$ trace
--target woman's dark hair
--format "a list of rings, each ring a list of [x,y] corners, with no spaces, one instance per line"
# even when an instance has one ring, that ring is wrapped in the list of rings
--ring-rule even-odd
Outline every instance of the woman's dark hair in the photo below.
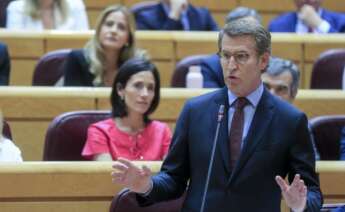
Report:
[[[142,71],[148,71],[152,72],[155,81],[154,96],[150,106],[148,110],[144,114],[144,122],[146,123],[150,122],[148,116],[155,111],[159,103],[160,97],[160,80],[159,73],[156,67],[153,63],[146,59],[140,58],[132,58],[123,63],[119,69],[113,83],[111,95],[110,99],[112,107],[112,117],[124,117],[128,115],[127,108],[125,104],[124,100],[122,100],[118,93],[118,89],[119,87],[123,89],[125,88],[127,83],[132,76]]]

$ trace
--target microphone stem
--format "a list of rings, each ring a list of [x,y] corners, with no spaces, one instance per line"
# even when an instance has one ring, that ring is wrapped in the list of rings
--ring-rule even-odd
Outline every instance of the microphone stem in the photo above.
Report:
[[[208,188],[211,172],[213,165],[215,151],[217,144],[218,137],[219,131],[221,120],[223,118],[219,118],[218,121],[217,125],[216,132],[213,144],[211,156],[210,162],[209,164],[207,176],[202,201],[200,212],[204,212],[205,205],[206,199]]]

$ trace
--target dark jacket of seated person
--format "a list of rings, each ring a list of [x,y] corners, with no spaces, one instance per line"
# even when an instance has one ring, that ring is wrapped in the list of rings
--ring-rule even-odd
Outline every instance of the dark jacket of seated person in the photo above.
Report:
[[[135,45],[135,27],[134,18],[127,8],[121,5],[114,5],[108,7],[102,11],[98,18],[95,34],[87,43],[83,49],[73,50],[67,57],[64,66],[64,86],[106,86],[110,87],[121,65],[130,58],[137,57],[146,57],[145,52],[136,48]]]
[[[7,48],[8,47],[4,44],[0,43],[0,85],[8,85],[9,83],[10,65],[10,60]]]
[[[217,31],[218,27],[216,23],[212,17],[208,9],[199,7],[195,7],[190,4],[188,4],[186,11],[182,12],[181,16],[179,20],[175,20],[169,17],[169,8],[163,3],[161,2],[135,14],[137,29],[142,30],[174,30],[197,31]]]
[[[289,12],[281,15],[277,17],[271,21],[268,28],[270,32],[298,32],[297,28],[298,20],[298,13],[296,12]],[[326,33],[334,33],[345,32],[345,14],[343,14],[327,10],[322,8],[320,11],[321,15],[320,17],[330,25],[329,29]]]

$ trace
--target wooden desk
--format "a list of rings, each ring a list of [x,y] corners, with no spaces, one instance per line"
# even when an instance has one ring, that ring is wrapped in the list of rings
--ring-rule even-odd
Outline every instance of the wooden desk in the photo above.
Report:
[[[10,81],[10,85],[31,85],[34,67],[41,56],[49,51],[66,48],[82,48],[94,33],[93,31],[81,32],[62,32],[54,31],[34,32],[10,31],[0,30],[0,40],[8,44],[12,62],[12,67]],[[170,83],[174,68],[177,62],[187,56],[198,54],[211,54],[218,51],[217,42],[218,36],[218,32],[188,32],[166,31],[137,31],[137,39],[138,47],[147,50],[160,71],[162,87],[170,87]],[[345,48],[345,40],[341,34],[318,35],[300,35],[285,33],[276,33],[272,35],[272,55],[292,60],[298,64],[301,70],[300,88],[309,88],[312,64],[322,51],[332,48]]]
[[[15,143],[22,149],[24,160],[42,160],[44,139],[46,131],[50,122],[58,115],[69,111],[86,110],[110,110],[109,95],[110,97],[110,88],[66,88],[44,87],[0,87],[0,106],[6,119],[10,125]],[[328,115],[345,114],[345,93],[341,91],[332,91],[300,90],[294,104],[308,115],[309,118],[322,115]],[[177,118],[186,100],[192,97],[208,92],[213,91],[208,89],[194,90],[162,88],[160,105],[152,116],[153,119],[157,119],[167,123],[173,130]]]
[[[8,163],[0,163],[0,207],[2,212],[12,212],[27,211],[44,212],[49,211],[54,212],[65,211],[63,212],[108,211],[113,195],[119,192],[123,187],[120,185],[112,184],[110,175],[112,162],[26,162],[18,164]],[[325,203],[345,202],[345,162],[322,161],[317,163],[317,170],[320,176],[321,190],[323,191]],[[156,174],[159,170],[162,162],[134,162],[140,165],[146,164]],[[288,212],[284,202],[282,202],[282,210]]]

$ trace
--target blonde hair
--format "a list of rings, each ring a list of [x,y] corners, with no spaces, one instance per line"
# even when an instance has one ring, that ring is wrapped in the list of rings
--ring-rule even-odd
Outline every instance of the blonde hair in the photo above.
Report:
[[[90,65],[90,71],[95,77],[93,83],[94,86],[99,86],[103,85],[103,77],[105,62],[105,52],[100,42],[99,37],[100,32],[101,28],[109,14],[119,11],[123,13],[128,23],[129,35],[128,45],[127,43],[120,51],[118,62],[119,66],[127,60],[133,57],[142,57],[147,58],[146,52],[135,47],[135,33],[136,27],[133,15],[125,6],[119,5],[113,5],[104,9],[98,17],[94,36],[87,43],[84,48],[84,55],[86,59]]]
[[[40,5],[39,0],[24,0],[24,13],[29,16],[33,19],[40,19]],[[59,13],[60,11],[61,19],[62,23],[66,21],[68,17],[69,13],[69,9],[68,4],[66,0],[54,0],[54,7],[57,6]]]

